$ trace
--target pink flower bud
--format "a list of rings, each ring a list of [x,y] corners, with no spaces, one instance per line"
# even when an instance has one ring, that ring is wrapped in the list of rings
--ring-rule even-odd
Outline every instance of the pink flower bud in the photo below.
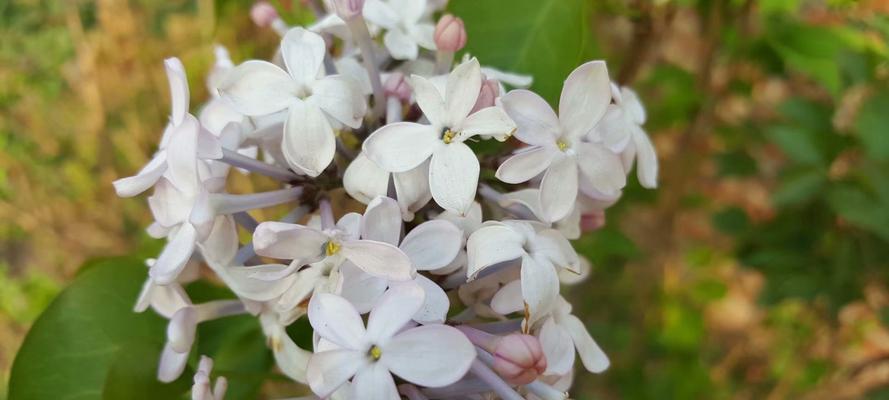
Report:
[[[485,79],[482,84],[478,98],[471,112],[472,113],[488,107],[494,106],[496,98],[500,95],[499,81],[492,79]]]
[[[338,16],[344,20],[349,20],[361,14],[364,6],[365,0],[333,0],[332,2],[334,10]]]
[[[391,73],[383,84],[384,91],[387,96],[395,97],[403,101],[409,101],[411,94],[411,89],[404,75],[400,72]]]
[[[602,210],[598,210],[589,213],[585,213],[581,215],[580,227],[583,232],[589,232],[597,230],[605,226],[606,220],[605,212]]]
[[[465,46],[467,39],[467,35],[465,30],[464,23],[461,19],[450,14],[445,14],[438,22],[435,28],[434,35],[434,41],[438,50],[450,52],[456,52],[460,50]]]
[[[269,27],[276,20],[280,18],[275,8],[269,3],[265,1],[257,1],[252,7],[250,11],[250,17],[257,26],[262,27]]]
[[[507,382],[517,385],[523,385],[531,383],[546,370],[547,362],[540,343],[536,337],[524,334],[513,333],[499,339],[495,345],[493,369]]]

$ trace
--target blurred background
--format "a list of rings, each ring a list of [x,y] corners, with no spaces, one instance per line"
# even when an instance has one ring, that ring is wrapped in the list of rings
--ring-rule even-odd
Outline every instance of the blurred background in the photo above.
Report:
[[[661,160],[660,189],[651,192],[631,185],[621,203],[607,214],[607,226],[578,240],[575,246],[595,264],[591,281],[567,290],[587,326],[612,359],[612,368],[602,375],[578,377],[575,398],[889,399],[889,84],[889,2],[881,0],[579,0],[584,11],[583,58],[606,58],[613,78],[636,88],[649,111],[647,127]],[[212,61],[212,44],[227,45],[235,61],[272,55],[279,39],[274,33],[251,24],[248,0],[0,0],[0,377],[4,386],[15,354],[31,323],[87,260],[125,254],[152,254],[158,247],[142,232],[151,219],[145,201],[117,199],[109,182],[137,171],[154,151],[170,107],[162,59],[175,55],[183,59],[191,82],[193,107],[207,97],[202,82]],[[308,21],[299,1],[273,0],[288,23]],[[511,65],[493,55],[487,62],[531,73],[547,54]],[[455,13],[478,6],[498,16],[494,2],[451,0]],[[538,90],[556,93],[564,76],[537,76]],[[483,41],[484,27],[467,19],[471,51]],[[558,22],[535,17],[529,33]]]

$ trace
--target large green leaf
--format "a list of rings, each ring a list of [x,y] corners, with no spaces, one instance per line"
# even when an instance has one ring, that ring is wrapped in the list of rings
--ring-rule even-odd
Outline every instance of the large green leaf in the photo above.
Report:
[[[572,70],[590,58],[592,43],[586,21],[587,14],[584,0],[452,0],[449,4],[449,10],[464,20],[468,35],[467,52],[479,58],[481,63],[510,71],[534,75],[533,89],[551,103],[555,104],[561,91],[562,82]]]
[[[136,314],[131,310],[146,274],[145,267],[140,260],[116,261],[96,264],[77,276],[72,284],[60,294],[34,324],[24,342],[13,364],[9,388],[9,398],[18,400],[67,399],[167,399],[179,397],[189,388],[188,373],[172,384],[162,384],[157,381],[155,375],[159,355],[165,340],[165,321],[151,312]]]

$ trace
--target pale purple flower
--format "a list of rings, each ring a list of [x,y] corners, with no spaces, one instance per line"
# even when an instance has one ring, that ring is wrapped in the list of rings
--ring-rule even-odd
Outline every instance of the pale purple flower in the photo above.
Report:
[[[476,102],[482,83],[480,67],[476,58],[457,66],[447,79],[447,84],[443,94],[427,79],[416,75],[412,77],[413,88],[417,102],[429,121],[428,125],[411,122],[400,122],[388,124],[375,132],[365,141],[363,149],[367,157],[388,172],[402,172],[410,170],[430,159],[429,184],[433,199],[444,209],[460,213],[467,212],[475,197],[480,167],[479,162],[472,150],[464,142],[475,135],[495,135],[503,141],[514,131],[515,125],[500,107],[489,107],[469,115]]]
[[[586,188],[595,193],[612,195],[620,191],[626,182],[624,169],[619,156],[602,145],[585,141],[585,137],[596,125],[604,114],[611,100],[611,89],[605,62],[594,61],[585,64],[574,70],[566,80],[561,94],[558,117],[541,97],[527,90],[514,90],[500,98],[506,112],[515,120],[518,127],[515,137],[531,146],[520,150],[500,166],[496,174],[499,180],[509,183],[522,183],[544,173],[540,186],[540,204],[547,221],[552,222],[565,218],[571,211],[579,189]]]
[[[309,306],[309,319],[318,336],[329,343],[326,349],[316,352],[309,361],[307,373],[310,388],[321,398],[327,397],[350,380],[354,391],[368,398],[384,400],[400,400],[393,374],[408,382],[427,387],[441,387],[454,383],[465,375],[475,357],[475,348],[463,334],[453,327],[442,325],[427,325],[411,328],[410,319],[423,304],[424,291],[416,285],[402,284],[389,289],[370,313],[366,329],[359,314],[347,300],[332,294],[319,294],[313,297]]]

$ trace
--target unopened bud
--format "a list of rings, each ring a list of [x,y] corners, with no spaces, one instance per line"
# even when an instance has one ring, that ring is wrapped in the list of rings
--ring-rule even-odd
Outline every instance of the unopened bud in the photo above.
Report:
[[[492,79],[483,80],[479,95],[471,113],[473,113],[479,110],[489,107],[494,106],[496,98],[500,95],[499,81]]]
[[[598,210],[589,213],[585,213],[581,215],[580,227],[583,232],[589,232],[597,230],[605,226],[606,221],[605,212],[602,210]]]
[[[279,16],[275,8],[271,4],[266,1],[257,1],[252,7],[250,11],[250,17],[257,26],[265,28],[271,26],[279,17]]]
[[[438,50],[450,52],[456,52],[460,50],[465,46],[467,39],[467,35],[465,30],[464,23],[461,19],[450,14],[445,14],[438,22],[435,28],[434,35],[434,41]]]
[[[391,97],[395,97],[403,101],[409,100],[411,93],[411,89],[404,75],[400,72],[395,72],[390,74],[384,83],[383,87],[386,95]]]
[[[365,0],[333,0],[332,2],[335,13],[344,20],[348,21],[362,14],[362,11],[364,6]]]
[[[547,362],[540,343],[536,337],[524,334],[513,333],[499,339],[495,345],[493,369],[507,382],[517,385],[524,385],[532,382],[545,372],[547,366]]]

